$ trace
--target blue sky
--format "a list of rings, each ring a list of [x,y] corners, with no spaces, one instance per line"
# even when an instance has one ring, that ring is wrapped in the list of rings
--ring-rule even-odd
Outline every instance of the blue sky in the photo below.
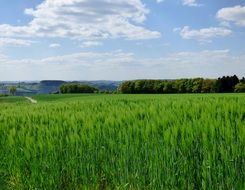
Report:
[[[231,75],[235,74],[241,77],[245,75],[245,1],[239,0],[137,0],[31,0],[0,1],[0,80],[38,80],[51,79],[74,80],[113,80],[186,78],[196,77],[213,78],[225,75]]]

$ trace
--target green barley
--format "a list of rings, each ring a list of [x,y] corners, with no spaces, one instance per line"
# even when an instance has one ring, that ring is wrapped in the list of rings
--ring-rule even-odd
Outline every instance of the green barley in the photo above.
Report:
[[[9,100],[1,98],[0,103],[0,189],[245,189],[245,94],[210,94],[208,95],[54,95],[33,97],[39,102],[35,106],[24,99],[18,98]]]

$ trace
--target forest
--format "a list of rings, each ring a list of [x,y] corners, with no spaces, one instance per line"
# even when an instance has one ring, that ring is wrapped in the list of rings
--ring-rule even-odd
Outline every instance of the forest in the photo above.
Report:
[[[118,88],[118,92],[125,94],[151,94],[174,93],[226,93],[241,92],[245,92],[245,78],[240,79],[235,75],[233,76],[224,76],[217,79],[207,79],[201,78],[187,79],[165,80],[140,80],[126,81],[121,84]]]
[[[64,84],[60,86],[60,93],[64,94],[69,93],[95,93],[93,92],[98,91],[98,89],[94,87],[88,85],[82,84]]]

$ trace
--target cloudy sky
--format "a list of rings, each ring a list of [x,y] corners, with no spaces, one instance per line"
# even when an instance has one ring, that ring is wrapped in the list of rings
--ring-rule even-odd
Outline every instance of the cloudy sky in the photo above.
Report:
[[[245,0],[239,0],[30,0],[13,0],[9,1],[0,1],[0,80],[38,80],[51,79],[74,80],[117,80],[140,79],[164,79],[197,77],[214,78],[219,76],[236,74],[241,77],[245,75]]]

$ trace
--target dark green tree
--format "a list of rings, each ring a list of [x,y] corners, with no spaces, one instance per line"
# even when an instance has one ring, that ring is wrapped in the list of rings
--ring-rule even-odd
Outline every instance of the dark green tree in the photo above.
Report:
[[[197,78],[193,80],[192,92],[195,93],[201,93],[203,80],[202,78]]]
[[[204,93],[210,93],[215,92],[215,86],[216,80],[206,79],[207,80],[203,80],[202,87],[202,88],[201,92]]]
[[[71,93],[93,93],[99,90],[95,88],[88,85],[76,84],[64,84],[60,86],[60,91],[62,94]]]

